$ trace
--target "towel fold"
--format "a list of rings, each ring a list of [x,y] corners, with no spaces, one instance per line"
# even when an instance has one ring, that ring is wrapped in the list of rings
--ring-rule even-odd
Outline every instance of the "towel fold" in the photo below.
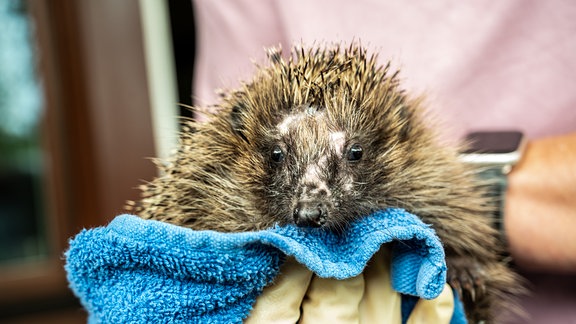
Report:
[[[119,215],[107,226],[82,231],[70,243],[70,247],[66,254],[66,269],[70,285],[88,312],[90,323],[213,323],[239,323],[248,315],[254,302],[265,286],[274,279],[286,255],[292,256],[319,276],[346,279],[360,274],[368,262],[384,243],[392,243],[392,287],[400,293],[427,299],[435,298],[443,289],[446,278],[446,266],[443,248],[434,231],[415,216],[401,209],[387,209],[355,221],[342,233],[329,232],[321,228],[302,228],[291,225],[274,227],[266,230],[241,233],[222,233],[211,231],[198,231],[152,220],[144,220],[132,215]]]

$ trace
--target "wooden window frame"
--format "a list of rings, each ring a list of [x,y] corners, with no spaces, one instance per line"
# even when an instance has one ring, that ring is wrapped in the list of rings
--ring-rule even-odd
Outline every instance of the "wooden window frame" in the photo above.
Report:
[[[40,55],[39,67],[45,98],[45,109],[43,119],[42,142],[47,152],[45,178],[47,233],[50,249],[48,259],[0,266],[0,311],[14,308],[19,305],[31,309],[45,301],[73,299],[65,277],[62,256],[68,245],[68,240],[83,228],[103,225],[122,212],[125,200],[138,198],[137,185],[157,174],[154,164],[145,158],[155,156],[154,142],[139,6],[139,0],[50,0],[31,0],[27,3],[32,17]]]

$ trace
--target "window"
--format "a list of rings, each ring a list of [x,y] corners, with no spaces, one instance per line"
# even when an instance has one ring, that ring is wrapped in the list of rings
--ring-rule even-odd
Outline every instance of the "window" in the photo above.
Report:
[[[42,104],[42,94],[36,72],[30,22],[27,17],[22,1],[11,0],[0,2],[0,30],[4,31],[0,36],[0,225],[0,264],[7,264],[23,260],[45,258],[48,249],[44,224],[43,205],[44,160],[39,135]]]
[[[140,8],[142,1],[134,0],[119,1],[113,0],[94,1],[62,0],[40,1],[0,0],[0,13],[28,27],[15,32],[0,25],[0,43],[8,36],[21,42],[8,47],[11,51],[23,47],[8,68],[21,67],[17,76],[24,85],[11,81],[7,89],[2,83],[0,91],[26,91],[25,98],[5,106],[6,96],[0,93],[0,188],[0,283],[0,323],[8,317],[17,317],[23,322],[34,323],[32,312],[37,312],[38,322],[47,323],[85,323],[85,315],[67,287],[62,258],[69,239],[83,228],[103,225],[122,212],[125,200],[139,198],[136,186],[156,175],[156,168],[148,158],[156,156],[151,108],[152,104]],[[64,307],[71,309],[70,314],[47,316],[52,310]],[[0,16],[1,24],[11,22]]]

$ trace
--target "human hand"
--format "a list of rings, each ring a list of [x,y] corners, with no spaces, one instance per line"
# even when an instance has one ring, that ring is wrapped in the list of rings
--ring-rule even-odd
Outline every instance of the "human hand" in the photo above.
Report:
[[[355,277],[343,280],[316,277],[312,272],[292,258],[288,259],[280,269],[280,274],[270,286],[266,287],[257,300],[250,315],[244,323],[377,323],[401,323],[401,295],[392,289],[390,275],[390,265],[391,259],[389,251],[382,248],[370,261],[362,274]],[[435,300],[419,300],[406,323],[412,324],[425,323],[449,323],[454,309],[454,297],[451,288],[447,284],[444,290]]]

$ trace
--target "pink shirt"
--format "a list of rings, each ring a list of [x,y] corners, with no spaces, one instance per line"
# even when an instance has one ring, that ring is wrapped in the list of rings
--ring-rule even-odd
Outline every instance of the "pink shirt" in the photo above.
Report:
[[[216,102],[215,89],[237,87],[239,79],[248,80],[254,70],[251,58],[260,62],[264,59],[264,48],[280,44],[287,51],[292,43],[345,42],[359,40],[371,50],[379,52],[382,63],[391,60],[395,66],[401,68],[405,88],[416,94],[426,94],[429,109],[446,122],[448,138],[461,137],[466,130],[514,128],[522,130],[531,138],[572,132],[576,132],[576,2],[572,0],[515,0],[493,1],[467,0],[405,1],[365,0],[277,0],[194,0],[198,38],[194,90],[196,104],[212,104]],[[567,323],[576,320],[575,295],[576,278],[553,278],[534,276],[536,293],[522,302],[532,319],[518,319],[512,323]]]
[[[466,130],[515,128],[522,130],[531,138],[576,131],[576,2],[568,0],[536,1],[463,1],[449,0],[429,2],[360,0],[354,1],[316,0],[264,1],[242,0],[195,0],[195,16],[197,24],[198,42],[194,86],[195,103],[201,105],[216,103],[215,89],[236,87],[239,80],[249,80],[254,70],[253,61],[263,62],[264,48],[280,44],[288,51],[293,43],[344,42],[358,40],[372,51],[379,51],[382,64],[390,60],[396,68],[400,68],[405,88],[415,94],[425,94],[429,109],[444,121],[449,136],[461,136]]]

